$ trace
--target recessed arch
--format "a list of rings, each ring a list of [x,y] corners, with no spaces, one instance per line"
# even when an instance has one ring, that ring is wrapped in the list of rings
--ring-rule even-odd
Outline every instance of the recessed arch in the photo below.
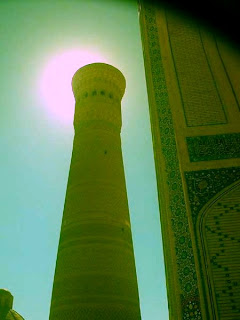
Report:
[[[203,294],[207,301],[207,304],[211,310],[209,312],[214,320],[227,320],[231,314],[231,320],[238,320],[240,317],[240,297],[237,293],[240,288],[240,273],[239,269],[240,259],[240,237],[239,233],[240,225],[240,180],[239,180],[222,190],[205,205],[199,214],[196,226],[198,250],[201,270]]]

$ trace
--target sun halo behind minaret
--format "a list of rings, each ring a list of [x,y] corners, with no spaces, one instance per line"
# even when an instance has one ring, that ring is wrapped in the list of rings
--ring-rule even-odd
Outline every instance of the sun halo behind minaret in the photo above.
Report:
[[[73,121],[75,100],[72,92],[71,83],[73,75],[77,70],[85,65],[96,62],[110,63],[101,54],[90,50],[82,49],[71,49],[73,50],[66,51],[54,56],[49,60],[44,69],[40,78],[39,91],[42,102],[49,116],[60,122],[64,125],[72,125]]]

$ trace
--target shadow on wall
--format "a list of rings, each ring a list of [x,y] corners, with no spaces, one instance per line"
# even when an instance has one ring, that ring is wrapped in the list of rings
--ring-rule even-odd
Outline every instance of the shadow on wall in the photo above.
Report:
[[[203,26],[212,31],[219,36],[222,36],[227,41],[228,41],[240,51],[240,40],[238,30],[239,30],[240,10],[240,2],[235,0],[203,0],[196,2],[197,1],[180,0],[182,1],[174,0],[144,0],[140,2],[155,5],[154,6],[162,7],[166,7],[171,9],[175,11],[179,14],[189,16],[194,19]],[[115,0],[113,1],[132,2],[137,2],[134,0]]]

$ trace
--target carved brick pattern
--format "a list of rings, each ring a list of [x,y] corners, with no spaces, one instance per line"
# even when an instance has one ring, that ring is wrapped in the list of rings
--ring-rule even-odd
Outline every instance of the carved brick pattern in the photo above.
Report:
[[[136,284],[131,275],[132,274],[127,275],[126,278],[120,277],[116,274],[113,273],[99,274],[95,273],[81,273],[77,275],[73,274],[70,274],[64,278],[64,274],[62,280],[54,282],[55,297],[57,302],[61,297],[64,302],[64,297],[68,297],[75,296],[84,297],[81,299],[86,300],[84,296],[88,297],[93,296],[99,296],[99,300],[102,301],[102,297],[108,296],[107,301],[111,301],[111,296],[116,297],[121,301],[121,296],[125,300],[129,299],[130,302],[137,297]],[[60,281],[65,279],[70,281]],[[53,298],[53,307],[55,301]],[[76,287],[75,283],[79,284]],[[137,301],[138,299],[134,300]]]
[[[111,134],[120,134],[119,121],[117,127],[115,124],[105,120],[101,120],[97,119],[99,120],[91,120],[79,121],[78,124],[78,129],[80,130],[77,130],[76,135],[81,132],[81,134],[88,131],[89,132],[92,130],[105,130],[103,131],[108,132]]]
[[[104,243],[112,243],[115,239],[118,243],[113,244],[117,246],[122,246],[132,250],[132,238],[130,228],[125,225],[119,223],[119,225],[114,225],[111,223],[107,224],[100,221],[97,224],[94,220],[92,223],[79,223],[74,226],[67,228],[63,227],[61,235],[61,243],[59,249],[60,250],[66,247],[68,247],[70,242],[71,242],[72,247],[78,240],[78,244],[81,243],[83,244],[92,243],[98,244],[98,241]]]
[[[153,87],[155,95],[155,100],[157,108],[161,142],[163,155],[166,163],[167,179],[169,191],[170,203],[170,209],[172,213],[172,228],[174,232],[176,247],[177,269],[181,290],[181,295],[183,319],[202,319],[200,310],[198,289],[195,269],[195,265],[189,228],[186,210],[178,158],[171,111],[168,99],[168,91],[166,85],[159,42],[159,37],[158,33],[154,7],[146,6],[144,10],[145,14],[147,33],[147,38],[149,49]],[[193,307],[194,312],[188,311]]]
[[[60,249],[58,256],[58,272],[62,273],[63,278],[67,277],[71,280],[72,276],[88,273],[100,272],[104,274],[108,273],[111,274],[115,274],[121,276],[126,275],[126,277],[131,277],[134,266],[132,250],[128,247],[124,249],[123,245],[119,246],[119,241],[117,245],[115,241],[112,242],[112,247],[109,246],[109,241],[107,242],[101,243],[101,238],[99,242],[95,241],[95,243],[89,243],[83,238],[83,244],[74,246],[71,242],[68,243],[68,247],[66,247],[62,250]],[[91,254],[95,254],[96,256],[92,258]],[[85,263],[89,263],[89,266],[86,267]],[[75,256],[71,256],[71,252],[75,254]],[[104,247],[105,252],[101,251]],[[109,254],[109,257],[106,257],[106,254]]]
[[[72,84],[73,90],[75,97],[76,101],[78,101],[79,97],[83,97],[90,94],[95,91],[103,91],[108,92],[113,94],[114,98],[117,97],[117,100],[120,102],[125,90],[126,84],[125,78],[119,70],[110,65],[96,63],[94,64],[88,65],[84,67],[77,71],[73,77]]]
[[[108,131],[111,127],[115,127],[120,131],[122,123],[121,122],[121,100],[124,93],[126,84],[125,79],[121,72],[115,68],[109,65],[96,63],[96,64],[89,65],[82,68],[77,71],[74,76],[72,82],[73,91],[75,96],[76,102],[74,121],[74,126],[77,131],[81,128],[87,126],[87,124],[92,127],[91,120],[96,126],[96,120],[100,120],[102,126],[105,122],[111,125],[106,124]]]
[[[88,129],[86,128],[79,130],[76,134],[74,138],[74,142],[71,163],[71,170],[72,166],[79,165],[86,152],[93,152],[101,158],[102,162],[104,158],[104,162],[109,161],[122,161],[122,157],[119,157],[119,152],[122,152],[121,148],[120,131],[117,132],[112,130],[107,127],[105,131],[104,124],[102,128],[99,128],[95,131],[89,123]]]
[[[74,308],[70,309],[69,307],[63,308],[61,310],[62,319],[86,320],[131,320],[140,319],[140,315],[139,310],[135,307],[129,308],[127,309],[123,307],[112,307],[110,304],[104,307],[92,307],[84,306],[78,309],[78,308],[74,309]],[[51,319],[55,320],[59,320],[58,315],[59,313],[54,314],[54,311],[51,316]]]
[[[118,219],[118,221],[129,221],[129,215],[128,208],[126,202],[126,193],[121,192],[121,189],[118,193],[116,186],[115,188],[108,187],[107,185],[100,188],[91,189],[91,185],[89,186],[83,186],[81,189],[81,186],[73,190],[67,192],[68,195],[66,199],[64,211],[64,218],[69,219],[69,223],[73,219],[77,218],[81,213],[83,219],[86,219],[86,215],[89,215],[89,218],[94,217],[99,211],[99,213],[103,212],[108,213],[109,217],[114,219]],[[104,198],[99,197],[92,206],[90,211],[88,208],[88,197],[92,196],[93,199],[96,194],[104,196]],[[81,219],[79,216],[79,222]]]
[[[218,91],[204,47],[199,29],[194,22],[189,19],[178,19],[171,14],[167,16],[167,23],[172,53],[172,57],[174,62],[176,74],[181,95],[187,126],[198,126],[222,124],[227,122],[224,109]]]
[[[121,116],[121,110],[119,104],[110,104],[102,103],[101,101],[97,102],[91,101],[91,103],[89,102],[87,106],[83,106],[83,102],[80,101],[76,106],[75,110],[74,123],[75,130],[78,129],[84,125],[88,124],[92,127],[91,121],[95,122],[97,121],[101,121],[103,125],[105,123],[109,123],[120,131],[122,123]],[[109,129],[110,125],[106,125],[107,129]],[[89,100],[93,100],[95,98],[89,98]]]
[[[216,160],[223,159],[240,158],[240,133],[236,133],[232,134],[224,134],[203,136],[191,137],[187,137],[186,140],[189,154],[190,162],[203,161]]]
[[[127,319],[129,315],[135,315],[130,319],[141,320],[139,305],[137,281],[130,225],[120,137],[121,121],[121,108],[120,101],[125,89],[125,80],[121,72],[110,66],[95,64],[82,68],[73,77],[73,88],[76,100],[76,108],[74,123],[76,134],[74,140],[72,157],[62,223],[55,274],[50,315],[50,319],[89,319]],[[113,92],[113,96],[118,97],[119,101],[109,102],[111,98],[106,96],[106,92]],[[96,94],[84,98],[80,94],[96,91]]]
[[[97,313],[105,312],[105,319],[108,319],[108,314],[112,315],[112,319],[116,319],[112,314],[118,313],[119,305],[122,305],[126,313],[118,315],[121,317],[134,311],[135,315],[134,320],[140,319],[140,314],[137,308],[139,302],[136,298],[138,294],[136,283],[130,274],[125,276],[129,276],[129,278],[118,277],[117,274],[101,274],[99,275],[95,273],[86,274],[75,274],[73,273],[66,277],[61,279],[63,281],[55,281],[53,290],[54,298],[52,301],[52,312],[55,313],[61,314],[61,319],[79,319],[75,317],[73,318],[67,318],[63,317],[64,305],[66,306],[66,313],[74,307],[73,298],[79,304],[75,308],[75,312],[77,311],[83,316],[80,319],[98,319],[98,317],[94,318],[86,318],[89,314],[88,311],[85,315],[86,309],[85,304],[89,305],[88,309],[94,314]],[[78,282],[78,286],[74,285]],[[114,306],[110,305],[114,302]],[[105,307],[107,301],[108,305]],[[124,320],[126,318],[119,318]],[[69,300],[68,304],[65,303]]]

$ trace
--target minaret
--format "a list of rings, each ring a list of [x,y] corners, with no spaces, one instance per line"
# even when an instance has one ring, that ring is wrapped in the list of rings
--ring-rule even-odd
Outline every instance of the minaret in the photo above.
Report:
[[[93,63],[80,68],[73,77],[72,86],[76,102],[74,124],[75,134],[62,223],[53,288],[50,315],[50,320],[141,320],[137,282],[125,180],[120,137],[121,125],[121,102],[126,86],[125,79],[121,72],[113,66],[102,63]]]

